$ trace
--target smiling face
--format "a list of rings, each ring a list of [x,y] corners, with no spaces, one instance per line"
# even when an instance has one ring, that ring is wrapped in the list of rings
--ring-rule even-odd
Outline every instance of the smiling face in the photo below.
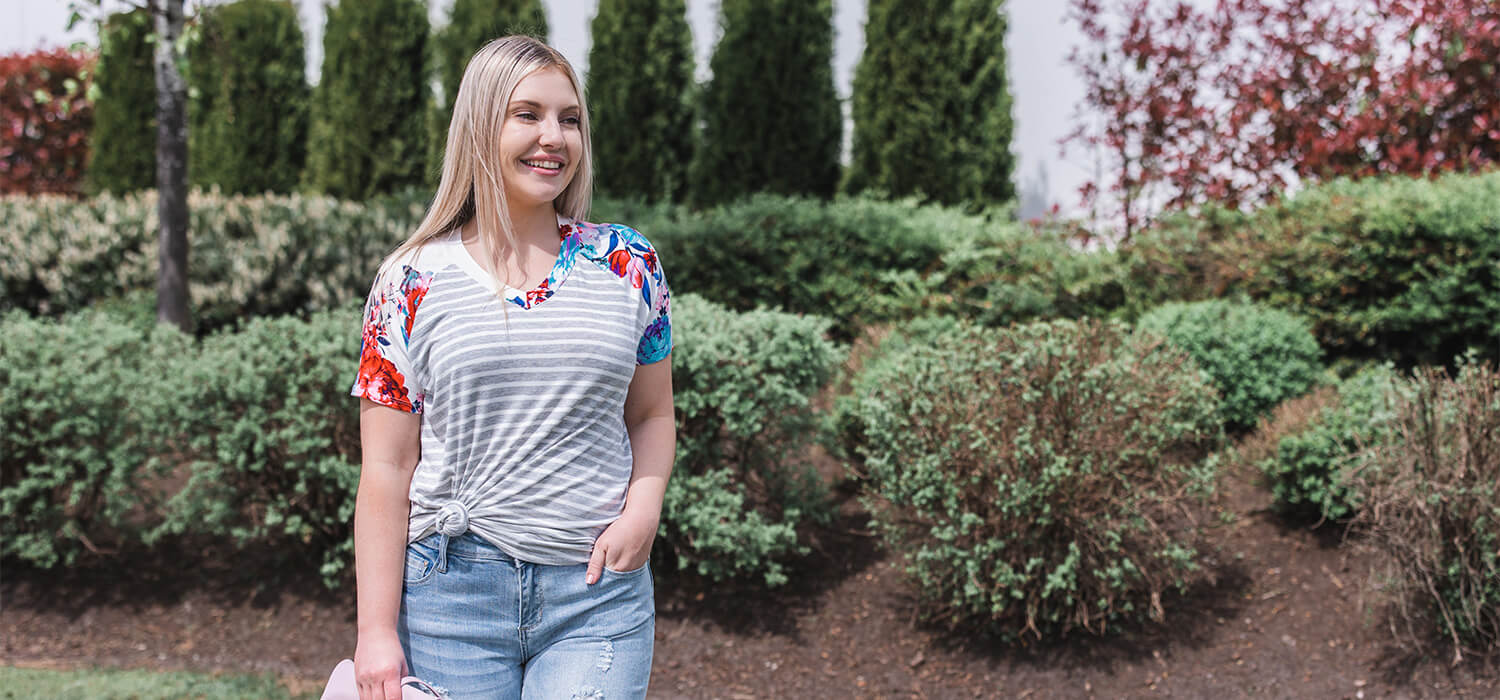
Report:
[[[563,72],[555,68],[543,68],[532,73],[518,83],[511,96],[500,132],[501,169],[508,207],[527,208],[553,202],[572,180],[584,151],[578,100],[571,82]]]

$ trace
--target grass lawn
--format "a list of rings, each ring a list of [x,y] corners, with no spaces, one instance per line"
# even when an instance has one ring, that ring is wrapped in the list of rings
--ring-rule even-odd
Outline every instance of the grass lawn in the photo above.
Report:
[[[67,671],[0,667],[0,699],[56,698],[60,700],[267,700],[317,698],[319,691],[310,691],[301,695],[294,695],[272,674],[209,674],[185,672],[157,672],[138,670],[81,670]]]

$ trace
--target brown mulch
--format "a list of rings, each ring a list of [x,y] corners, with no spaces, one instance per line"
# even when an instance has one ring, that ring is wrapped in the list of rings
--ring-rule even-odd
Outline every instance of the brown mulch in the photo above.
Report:
[[[906,698],[1435,698],[1500,696],[1500,671],[1494,662],[1470,659],[1454,667],[1440,650],[1425,656],[1398,648],[1377,612],[1363,603],[1372,562],[1329,531],[1289,526],[1269,510],[1270,496],[1241,468],[1226,481],[1223,507],[1234,517],[1217,532],[1218,583],[1168,604],[1165,624],[1098,638],[1079,636],[1062,643],[1018,648],[926,624],[915,614],[915,597],[895,562],[864,529],[866,520],[847,483],[841,486],[841,517],[817,533],[814,551],[798,568],[791,585],[772,593],[658,576],[658,624],[651,697],[740,699],[835,697]],[[7,666],[98,667],[274,672],[302,691],[318,689],[335,661],[352,653],[356,635],[352,595],[330,593],[307,571],[278,569],[268,552],[229,553],[180,543],[175,553],[124,554],[49,573],[11,566],[0,572],[0,651]]]

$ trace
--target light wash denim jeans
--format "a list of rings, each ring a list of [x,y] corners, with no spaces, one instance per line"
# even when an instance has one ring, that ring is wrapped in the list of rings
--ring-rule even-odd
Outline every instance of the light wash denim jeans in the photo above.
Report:
[[[398,632],[412,674],[446,691],[451,700],[538,699],[628,700],[646,696],[653,650],[655,617],[652,578],[647,565],[629,573],[605,570],[596,584],[585,585],[586,565],[550,566],[517,561],[471,533],[451,538],[440,533],[408,545]]]

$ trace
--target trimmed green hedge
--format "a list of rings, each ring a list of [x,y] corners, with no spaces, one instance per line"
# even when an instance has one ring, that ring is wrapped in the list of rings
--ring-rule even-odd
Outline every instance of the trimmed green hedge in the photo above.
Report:
[[[598,200],[591,220],[625,222],[643,232],[659,250],[674,293],[693,293],[741,311],[765,307],[832,318],[834,338],[851,340],[864,324],[931,315],[958,315],[989,325],[1056,316],[1104,315],[1121,302],[1113,254],[1075,252],[1057,234],[940,207],[846,197],[832,202],[764,195],[702,212],[632,200]],[[327,309],[364,298],[376,263],[407,236],[423,214],[429,195],[416,190],[357,203],[304,195],[228,196],[199,192],[190,196],[191,223],[189,277],[198,331],[211,331],[256,316]],[[156,271],[154,194],[147,192],[119,198],[103,197],[80,201],[51,197],[0,197],[0,218],[11,223],[0,236],[0,311],[15,308],[55,315],[136,290],[153,290]]]
[[[1486,359],[1500,359],[1500,212],[1492,203],[1500,199],[1500,171],[1474,175],[1448,174],[1434,179],[1398,177],[1341,180],[1309,188],[1285,202],[1249,214],[1211,209],[1193,217],[1179,216],[1142,235],[1122,251],[1129,307],[1138,310],[1168,300],[1244,295],[1275,307],[1294,310],[1312,321],[1314,332],[1330,357],[1389,360],[1404,368],[1422,364],[1452,365],[1456,356],[1473,347]]]
[[[201,332],[232,325],[250,317],[331,308],[363,298],[380,260],[406,237],[425,207],[425,200],[416,193],[359,204],[303,195],[229,196],[198,192],[190,195],[190,293],[197,327]],[[78,202],[58,197],[0,197],[0,220],[6,221],[0,258],[0,310],[17,309],[51,315],[82,309],[100,301],[136,291],[154,290],[157,271],[156,244],[157,211],[153,191],[118,198],[105,196]]]
[[[1320,349],[1305,320],[1284,311],[1224,300],[1190,303],[1169,303],[1150,311],[1138,321],[1137,328],[1164,336],[1188,353],[1211,378],[1222,395],[1221,418],[1232,429],[1247,429],[1254,426],[1260,417],[1284,400],[1305,393],[1321,375]]]
[[[806,551],[798,540],[798,527],[809,518],[827,516],[824,487],[803,459],[816,428],[812,399],[829,384],[845,353],[827,339],[828,320],[762,310],[739,314],[691,295],[674,299],[674,387],[679,426],[676,464],[664,504],[661,535],[677,556],[678,566],[715,580],[762,577],[769,587],[787,582],[784,563]]]
[[[87,313],[56,321],[34,319],[13,312],[0,319],[0,396],[0,509],[0,556],[17,558],[44,567],[70,564],[86,548],[108,548],[137,535],[155,519],[161,495],[156,491],[170,456],[161,443],[173,428],[169,390],[177,380],[166,366],[189,349],[191,339],[169,328],[152,329],[116,320],[102,313]]]
[[[154,328],[147,317],[124,323],[93,312],[49,320],[12,313],[0,320],[0,335],[27,341],[0,345],[0,394],[5,395],[1,499],[3,555],[44,567],[72,562],[84,542],[153,541],[167,535],[212,535],[240,544],[281,540],[319,560],[324,578],[333,586],[343,575],[352,552],[351,527],[359,469],[358,402],[348,396],[359,348],[358,309],[343,307],[298,318],[257,319],[197,341],[174,331]],[[675,299],[674,383],[680,428],[678,457],[663,510],[661,551],[671,553],[678,566],[712,579],[749,578],[774,586],[786,581],[785,564],[804,553],[798,531],[808,519],[826,516],[824,487],[801,460],[814,425],[812,398],[826,386],[844,355],[826,338],[827,320],[766,311],[738,314],[686,294]]]
[[[843,409],[856,469],[866,478],[873,525],[904,560],[928,615],[951,622],[975,624],[1005,639],[1053,637],[1080,628],[1097,633],[1120,622],[1161,618],[1163,593],[1182,590],[1205,577],[1193,512],[1215,488],[1218,462],[1207,455],[1220,441],[1215,393],[1190,358],[1157,337],[1134,333],[1118,322],[1053,321],[997,329],[923,327],[916,342],[897,333],[894,347],[864,369]]]

